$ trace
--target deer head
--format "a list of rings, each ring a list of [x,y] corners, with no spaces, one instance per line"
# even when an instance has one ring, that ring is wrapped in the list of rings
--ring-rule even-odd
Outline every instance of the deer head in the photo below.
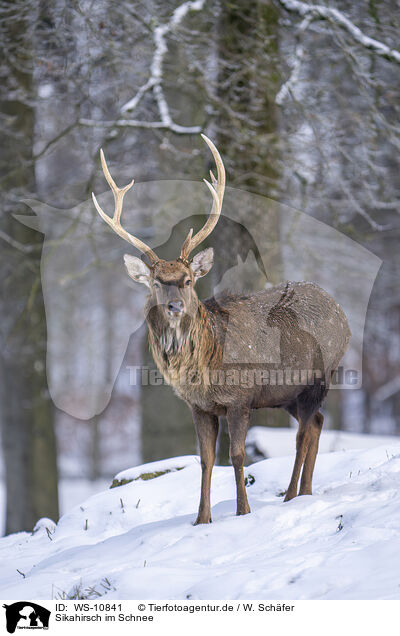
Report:
[[[200,252],[190,260],[190,255],[212,232],[218,221],[221,211],[225,187],[225,169],[218,150],[206,135],[201,136],[210,148],[217,166],[217,179],[210,170],[211,183],[204,179],[213,197],[213,205],[209,216],[203,228],[194,236],[192,228],[182,245],[179,257],[171,261],[159,259],[153,250],[142,241],[126,231],[121,224],[121,216],[124,196],[134,183],[133,179],[127,186],[121,188],[117,187],[108,169],[103,151],[100,151],[103,171],[106,179],[114,195],[115,207],[113,217],[105,213],[100,207],[94,194],[92,193],[93,202],[99,214],[119,236],[140,250],[148,261],[126,254],[124,260],[128,274],[135,281],[146,285],[150,291],[152,305],[160,307],[166,320],[172,327],[178,326],[182,317],[186,314],[191,314],[197,306],[197,296],[194,290],[195,281],[209,272],[213,263],[213,249],[209,248]]]

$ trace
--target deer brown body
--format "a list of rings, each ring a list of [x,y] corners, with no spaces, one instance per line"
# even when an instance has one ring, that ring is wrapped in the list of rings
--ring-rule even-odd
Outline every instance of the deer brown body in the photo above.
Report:
[[[124,194],[130,185],[120,191],[115,185],[102,158],[105,175],[114,192],[116,207],[113,219],[104,214],[94,198],[98,211],[121,236],[141,249],[151,259],[151,266],[136,257],[125,255],[125,264],[131,278],[150,287],[145,311],[151,351],[158,368],[180,397],[187,402],[192,412],[200,449],[202,473],[201,497],[196,523],[209,523],[211,519],[210,492],[211,474],[215,458],[219,416],[226,416],[230,439],[230,456],[234,468],[237,490],[237,515],[250,513],[245,487],[243,469],[246,436],[252,410],[265,407],[284,408],[299,421],[295,462],[285,501],[297,496],[298,482],[302,472],[299,494],[311,494],[313,473],[323,419],[319,409],[329,387],[330,380],[348,346],[350,333],[345,315],[337,303],[323,290],[313,283],[297,282],[282,284],[248,296],[228,294],[202,301],[198,299],[194,287],[196,280],[212,268],[213,249],[203,250],[189,262],[189,253],[213,230],[221,210],[225,179],[222,161],[214,145],[204,137],[216,160],[218,171],[218,181],[212,176],[213,185],[208,184],[214,199],[213,209],[205,226],[193,239],[191,231],[182,247],[181,256],[173,261],[159,260],[152,250],[121,229],[119,222]]]

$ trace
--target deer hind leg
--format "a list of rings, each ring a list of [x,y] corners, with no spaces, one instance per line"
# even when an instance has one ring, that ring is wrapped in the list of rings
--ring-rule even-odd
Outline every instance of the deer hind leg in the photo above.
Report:
[[[218,418],[199,409],[193,408],[192,412],[200,449],[202,475],[201,486],[201,495],[197,518],[193,525],[211,523],[211,509],[210,498],[211,476],[216,454],[216,444],[218,432]]]
[[[312,480],[316,457],[318,452],[319,440],[323,424],[324,418],[321,412],[317,412],[312,418],[310,422],[310,439],[307,453],[304,464],[301,478],[299,495],[312,495]]]
[[[296,438],[296,456],[291,479],[284,501],[288,501],[297,495],[297,488],[301,470],[304,463],[300,487],[300,495],[312,493],[312,478],[318,447],[319,439],[323,422],[323,415],[312,406],[306,396],[304,397],[300,396],[296,403],[291,404],[287,409],[292,416],[296,418],[299,424],[299,428]]]
[[[299,426],[296,438],[296,454],[295,461],[290,482],[285,496],[284,501],[288,501],[297,496],[297,488],[301,470],[307,455],[310,441],[310,427],[308,422],[299,417],[298,418]]]
[[[237,508],[236,515],[242,515],[250,513],[250,508],[247,497],[244,480],[244,473],[243,469],[245,452],[245,441],[249,424],[250,412],[248,409],[227,409],[227,418],[230,441],[230,455],[235,474],[237,497]]]

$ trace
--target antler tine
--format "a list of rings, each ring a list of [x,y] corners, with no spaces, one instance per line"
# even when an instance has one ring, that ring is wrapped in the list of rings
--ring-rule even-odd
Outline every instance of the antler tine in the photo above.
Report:
[[[225,169],[220,155],[217,149],[210,139],[202,133],[202,137],[209,147],[213,155],[217,168],[217,180],[214,175],[210,170],[211,183],[204,179],[204,181],[212,194],[213,200],[212,208],[209,216],[203,228],[192,238],[191,234],[192,229],[182,245],[180,259],[187,260],[191,252],[212,232],[218,221],[221,212],[225,186]]]
[[[92,191],[92,198],[97,211],[103,220],[122,238],[134,246],[143,253],[147,255],[151,259],[152,263],[156,262],[158,258],[154,251],[142,241],[125,230],[121,225],[120,221],[122,210],[124,197],[126,193],[134,184],[134,180],[124,187],[119,189],[111,175],[106,162],[103,150],[101,148],[100,152],[101,162],[104,175],[113,193],[115,206],[113,217],[111,217],[103,211],[98,202],[94,193]]]

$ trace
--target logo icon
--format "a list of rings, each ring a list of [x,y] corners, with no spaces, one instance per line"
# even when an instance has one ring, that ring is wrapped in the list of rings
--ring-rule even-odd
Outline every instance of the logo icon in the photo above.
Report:
[[[21,629],[48,629],[49,618],[51,613],[49,610],[35,603],[26,601],[21,601],[8,605],[4,604],[3,606],[6,611],[6,625],[8,633],[14,634],[16,628]]]

